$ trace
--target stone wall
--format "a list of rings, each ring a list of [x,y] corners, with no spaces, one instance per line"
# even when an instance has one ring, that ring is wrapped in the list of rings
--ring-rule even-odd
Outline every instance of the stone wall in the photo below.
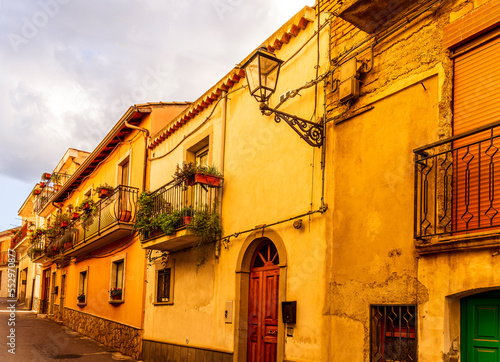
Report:
[[[233,355],[229,353],[192,347],[190,346],[183,346],[161,342],[144,340],[143,343],[143,361],[147,362],[150,361],[170,361],[174,362],[181,361],[202,361],[225,362],[233,361]]]
[[[105,345],[116,349],[122,353],[130,356],[135,359],[139,359],[141,351],[141,339],[142,333],[141,329],[136,328],[108,320],[74,310],[69,308],[65,308],[64,319],[63,324],[81,334],[89,337]]]

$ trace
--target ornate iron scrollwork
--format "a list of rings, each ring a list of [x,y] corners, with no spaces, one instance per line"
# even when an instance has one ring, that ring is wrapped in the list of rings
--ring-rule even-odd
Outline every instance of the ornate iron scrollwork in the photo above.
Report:
[[[260,108],[262,113],[268,115],[274,113],[274,119],[276,123],[280,123],[283,119],[298,135],[310,145],[314,147],[321,147],[323,143],[324,132],[324,128],[323,124],[311,122],[302,118],[268,107],[265,103],[262,103]]]

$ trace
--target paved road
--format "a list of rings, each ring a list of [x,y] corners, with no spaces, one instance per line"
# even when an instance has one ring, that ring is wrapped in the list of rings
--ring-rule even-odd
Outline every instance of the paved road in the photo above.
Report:
[[[124,360],[133,361],[128,357],[124,356],[110,348],[102,345],[67,328],[58,323],[45,319],[37,318],[36,314],[23,308],[16,302],[16,313],[11,313],[9,308],[11,304],[6,298],[0,298],[0,362],[16,361],[23,362],[67,361],[72,362],[93,362]],[[9,346],[10,340],[9,335],[13,335],[12,340],[13,344]],[[10,333],[12,328],[16,329],[14,333]],[[9,353],[9,350],[14,351],[15,354]],[[15,325],[8,325],[14,321]]]

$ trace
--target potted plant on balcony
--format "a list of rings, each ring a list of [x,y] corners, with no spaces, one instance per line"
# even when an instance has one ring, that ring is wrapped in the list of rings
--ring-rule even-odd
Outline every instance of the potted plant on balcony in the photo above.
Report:
[[[106,183],[103,185],[101,185],[96,188],[96,192],[97,192],[100,199],[105,198],[109,196],[113,190],[113,187],[112,187]]]
[[[186,186],[190,186],[194,185],[195,181],[194,182],[196,171],[197,173],[197,167],[195,163],[193,162],[183,162],[182,167],[181,167],[177,163],[175,174],[174,172],[173,178],[175,183],[180,183],[184,182]]]
[[[90,198],[86,198],[82,200],[78,206],[78,210],[86,212],[92,211],[92,210],[95,206],[93,200]]]
[[[51,179],[51,174],[49,173],[45,173],[45,171],[42,175],[41,179],[47,181]]]
[[[35,196],[36,196],[40,194],[41,190],[39,189],[34,189],[32,193],[34,197]]]
[[[187,228],[189,230],[199,237],[199,239],[194,246],[195,253],[197,254],[197,267],[203,266],[208,259],[208,245],[218,240],[222,237],[223,231],[220,216],[217,210],[217,201],[215,201],[211,209],[206,205],[203,209],[196,212]]]
[[[134,229],[140,233],[144,237],[150,237],[152,232],[158,227],[156,220],[153,214],[154,206],[154,197],[149,191],[145,191],[140,194],[138,199],[137,204],[136,220],[134,225]]]
[[[196,171],[195,178],[195,182],[198,183],[204,184],[210,187],[216,187],[220,186],[221,180],[222,178],[220,173],[216,166],[212,165],[213,166],[198,166]]]
[[[165,213],[158,216],[156,222],[164,234],[168,235],[174,234],[182,219],[181,214],[178,210],[175,210],[170,213]]]
[[[61,188],[61,175],[57,173],[53,173],[50,178],[53,184],[54,190],[57,191]]]
[[[82,304],[85,303],[85,294],[81,293],[83,294],[79,294],[77,297],[78,303]]]
[[[194,212],[192,207],[190,205],[189,207],[185,207],[181,210],[181,214],[183,219],[183,223],[184,225],[188,225],[191,223],[191,219],[193,215]]]
[[[77,209],[83,212],[80,215],[81,221],[82,219],[82,224],[84,228],[88,228],[93,222],[93,217],[95,216],[97,209],[95,204],[92,199],[88,198],[82,200],[78,206]]]
[[[116,288],[116,287],[111,290],[110,291],[110,296],[112,300],[121,300],[122,298],[122,289],[120,288]]]
[[[60,229],[64,229],[68,227],[68,222],[69,224],[70,219],[68,214],[60,214],[56,216],[56,219],[59,224]]]

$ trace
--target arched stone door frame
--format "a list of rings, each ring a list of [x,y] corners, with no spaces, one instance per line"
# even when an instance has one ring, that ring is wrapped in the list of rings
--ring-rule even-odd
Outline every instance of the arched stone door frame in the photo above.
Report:
[[[286,301],[287,263],[287,255],[285,246],[282,239],[276,231],[267,228],[252,233],[247,237],[243,243],[238,256],[236,268],[236,278],[234,340],[234,350],[233,361],[244,362],[247,358],[248,328],[248,307],[249,295],[250,269],[253,256],[257,248],[265,239],[269,239],[275,246],[278,252],[279,258],[279,282],[278,329],[277,352],[277,361],[283,361],[284,357],[285,332],[281,312],[281,302]]]

